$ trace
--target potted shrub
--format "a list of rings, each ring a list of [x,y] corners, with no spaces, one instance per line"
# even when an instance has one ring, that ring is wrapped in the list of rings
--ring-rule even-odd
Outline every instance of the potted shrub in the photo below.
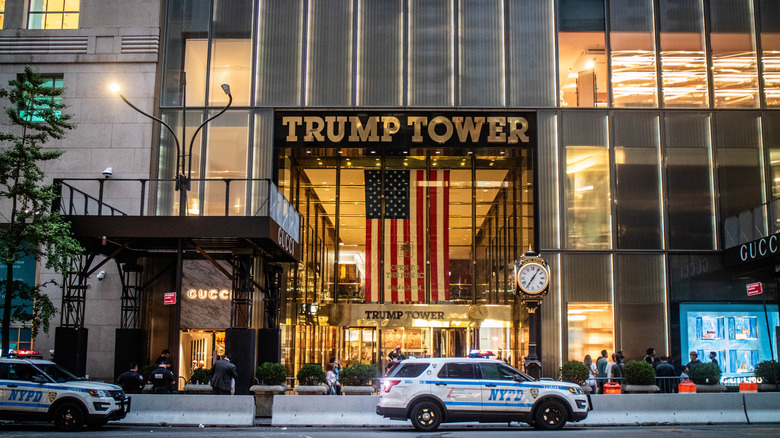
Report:
[[[256,417],[272,417],[273,398],[275,394],[284,394],[289,388],[286,384],[287,370],[281,363],[266,362],[257,367],[256,373],[256,377],[259,383],[250,387],[250,392],[254,393],[256,410]]]
[[[756,377],[761,379],[762,381],[758,386],[759,391],[778,391],[778,383],[780,383],[780,363],[772,360],[767,361],[763,361],[757,364],[754,372]]]
[[[296,376],[298,383],[295,388],[295,392],[298,394],[327,394],[327,387],[323,384],[325,381],[325,374],[320,364],[305,364],[298,372]]]
[[[694,366],[689,373],[689,377],[696,386],[696,392],[725,392],[725,387],[720,384],[721,371],[718,365],[714,363],[704,363]]]
[[[378,377],[379,373],[375,365],[364,364],[356,363],[352,365],[344,367],[340,372],[339,379],[342,384],[342,393],[346,395],[371,395],[374,391],[374,387],[371,382]]]
[[[182,392],[189,394],[211,394],[213,391],[209,384],[212,374],[212,370],[199,367],[192,370],[191,375]]]
[[[643,361],[632,360],[625,364],[623,371],[623,391],[629,393],[652,393],[659,392],[660,388],[656,384],[656,378],[655,371],[650,363]]]
[[[561,380],[573,383],[580,385],[585,392],[589,394],[591,387],[585,384],[585,381],[588,379],[589,373],[588,367],[581,362],[574,360],[565,363],[559,370]]]

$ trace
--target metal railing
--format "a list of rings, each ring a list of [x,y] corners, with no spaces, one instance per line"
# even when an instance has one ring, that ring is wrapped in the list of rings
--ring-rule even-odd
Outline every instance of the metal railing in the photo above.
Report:
[[[126,216],[130,215],[149,216],[176,216],[178,212],[177,203],[179,197],[175,195],[176,179],[122,179],[69,178],[53,180],[59,196],[53,204],[52,209],[65,215],[80,216]],[[301,215],[269,179],[231,179],[209,178],[189,180],[192,188],[199,196],[193,199],[206,204],[206,208],[200,208],[195,212],[190,212],[188,216],[266,216],[271,218],[299,244]],[[219,184],[225,187],[218,190]],[[240,198],[238,203],[236,197]]]

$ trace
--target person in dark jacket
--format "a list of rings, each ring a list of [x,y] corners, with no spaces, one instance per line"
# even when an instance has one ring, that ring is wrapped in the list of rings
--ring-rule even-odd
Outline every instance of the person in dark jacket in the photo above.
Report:
[[[162,361],[158,364],[158,368],[153,371],[150,375],[149,381],[153,384],[153,393],[158,394],[171,394],[173,391],[173,386],[175,379],[173,373],[168,369],[169,365],[166,361]]]
[[[141,394],[145,384],[143,377],[138,372],[139,367],[137,363],[131,361],[129,370],[120,375],[115,382],[123,388],[124,392],[130,394]]]
[[[669,363],[669,358],[666,356],[661,356],[660,362],[656,367],[656,376],[661,393],[671,393],[675,392],[675,387],[679,380],[678,375],[673,365]]]
[[[236,366],[230,362],[229,356],[225,355],[221,359],[216,361],[212,369],[212,375],[211,384],[214,394],[221,395],[231,395],[233,389],[234,379],[238,377]]]

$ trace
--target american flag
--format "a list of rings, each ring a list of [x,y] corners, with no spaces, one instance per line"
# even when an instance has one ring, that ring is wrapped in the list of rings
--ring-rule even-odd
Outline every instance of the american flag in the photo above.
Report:
[[[426,248],[430,248],[431,301],[443,301],[449,299],[448,235],[449,171],[430,171],[430,182],[426,170],[385,170],[385,216],[382,224],[381,170],[365,170],[366,190],[366,302],[380,302],[380,292],[384,290],[383,301],[391,303],[425,303],[426,271]],[[426,233],[426,218],[430,221],[427,225],[430,233]],[[426,203],[426,194],[430,196],[430,203]]]

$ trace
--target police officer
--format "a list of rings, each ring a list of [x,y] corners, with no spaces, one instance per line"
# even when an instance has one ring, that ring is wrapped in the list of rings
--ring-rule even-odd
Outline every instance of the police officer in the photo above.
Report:
[[[158,364],[158,368],[153,371],[150,375],[149,381],[153,384],[152,392],[156,394],[170,394],[173,392],[174,374],[167,368],[171,365],[164,361],[162,361]]]
[[[116,383],[122,387],[125,393],[136,394],[141,394],[144,387],[144,381],[142,376],[138,372],[138,364],[134,362],[130,362],[130,369],[118,377]]]

